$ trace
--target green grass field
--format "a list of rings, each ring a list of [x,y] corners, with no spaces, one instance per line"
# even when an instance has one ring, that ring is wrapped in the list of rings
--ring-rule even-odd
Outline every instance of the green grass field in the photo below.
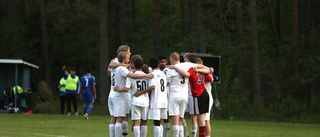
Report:
[[[89,116],[90,120],[86,121],[82,116],[75,116],[39,114],[28,115],[22,114],[16,114],[0,113],[0,137],[18,137],[31,136],[38,137],[36,136],[46,137],[86,137],[90,136],[95,137],[109,136],[109,132],[108,125],[110,121],[110,116]],[[230,121],[213,120],[211,121],[212,127],[212,137],[320,137],[320,124],[301,124],[283,123],[261,122]],[[148,137],[152,137],[153,135],[152,121],[148,121]],[[189,133],[191,128],[190,119],[186,119],[188,123]],[[132,137],[131,129],[128,136]],[[169,135],[172,136],[172,130]],[[129,125],[132,123],[129,120]]]

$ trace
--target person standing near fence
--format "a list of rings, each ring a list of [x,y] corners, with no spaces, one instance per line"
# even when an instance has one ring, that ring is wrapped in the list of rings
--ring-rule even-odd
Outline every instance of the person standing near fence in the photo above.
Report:
[[[58,86],[60,93],[59,91],[60,105],[60,114],[63,115],[64,113],[65,105],[65,101],[66,85],[66,79],[63,77],[62,77],[59,82]]]
[[[78,115],[77,106],[77,99],[79,94],[80,86],[79,78],[76,74],[76,70],[73,68],[71,68],[70,73],[70,74],[65,73],[65,66],[63,66],[62,69],[62,73],[64,77],[66,80],[66,93],[67,111],[68,112],[67,115],[70,116],[71,114],[71,101],[72,101],[75,114],[76,115]]]

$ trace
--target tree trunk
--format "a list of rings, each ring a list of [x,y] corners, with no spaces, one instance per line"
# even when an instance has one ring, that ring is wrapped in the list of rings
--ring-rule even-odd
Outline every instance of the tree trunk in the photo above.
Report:
[[[191,36],[192,38],[193,32],[194,27],[193,29],[194,23],[194,0],[189,0],[188,3],[188,10],[189,20],[188,18],[189,22],[189,28],[188,32]]]
[[[307,50],[304,52],[308,52],[310,49],[310,0],[306,0],[304,1],[305,3],[305,16],[304,14],[305,20],[304,36],[304,46],[305,48],[303,49]]]
[[[181,4],[180,2],[181,6],[181,25],[182,33],[182,37],[185,37],[186,35],[186,24],[185,13],[184,4],[185,6],[184,2],[185,4],[184,0],[181,0]]]
[[[136,26],[135,28],[136,20],[135,22],[136,16],[136,1],[135,0],[131,0],[131,6],[132,20],[132,24],[131,29],[132,27],[132,32],[137,32],[135,31],[136,29],[135,30]]]
[[[299,12],[298,8],[299,4],[299,2],[298,0],[294,0],[293,9],[293,49],[294,49],[293,53],[293,57],[294,61],[293,60],[294,74],[294,79],[297,79],[298,75],[298,42],[299,30],[298,28],[299,24],[298,20]],[[299,98],[298,87],[298,80],[295,80],[294,83],[294,96],[297,98]]]
[[[265,1],[267,2],[268,12],[270,20],[270,24],[272,25],[270,25],[272,29],[274,36],[277,47],[276,49],[279,49],[280,47],[280,42],[278,36],[278,31],[277,31],[273,16],[271,6],[270,0]]]
[[[161,52],[159,51],[161,51],[160,46],[160,36],[159,32],[160,22],[160,0],[154,0],[154,29],[153,33],[154,31],[154,36],[153,40],[154,44],[154,56],[159,56]]]
[[[282,26],[281,28],[282,20],[282,16],[281,18],[282,12],[281,8],[282,4],[282,0],[277,0],[277,22],[276,20],[277,24],[276,22],[277,28],[277,32],[278,40],[280,44],[280,46],[278,50],[277,51],[277,55],[281,57],[282,55],[281,42],[282,44]]]
[[[118,18],[117,16],[118,22],[118,41],[116,46],[118,47],[119,46],[125,44],[125,0],[118,0]]]
[[[250,7],[252,10],[250,14],[251,22],[251,30],[252,46],[253,62],[252,62],[253,80],[253,92],[254,102],[258,104],[258,106],[261,106],[261,85],[260,78],[259,59],[259,52],[258,33],[257,25],[256,8],[256,1],[254,0],[250,0]]]
[[[224,16],[224,10],[225,4],[224,0],[221,0],[221,4],[219,12],[219,18],[220,22],[219,20],[220,24],[222,37],[224,39],[226,39],[225,23]]]
[[[108,63],[109,59],[108,42],[108,29],[107,10],[107,6],[108,0],[99,0],[100,12],[100,79],[99,97],[101,104],[99,105],[107,105],[107,101],[109,92],[110,91],[109,88],[110,81],[108,77]]]
[[[29,20],[29,15],[28,4],[28,0],[21,0],[21,4],[23,13],[24,21],[27,23],[31,22]]]
[[[51,70],[49,54],[48,47],[48,38],[47,34],[46,21],[44,9],[44,5],[43,1],[41,1],[40,6],[40,19],[41,31],[42,47],[44,61],[45,67],[45,71],[46,75],[45,76],[45,80],[48,84],[49,87],[52,88],[51,77]]]
[[[200,53],[206,53],[206,49],[204,43],[204,30],[202,18],[202,1],[200,0],[196,0],[196,5],[197,17],[198,37],[198,41],[199,49]]]
[[[238,35],[238,66],[239,85],[239,88],[242,89],[244,88],[244,74],[243,67],[244,69],[243,52],[243,45],[242,47],[243,41],[243,14],[242,10],[243,6],[242,0],[237,0],[238,2],[237,21]]]

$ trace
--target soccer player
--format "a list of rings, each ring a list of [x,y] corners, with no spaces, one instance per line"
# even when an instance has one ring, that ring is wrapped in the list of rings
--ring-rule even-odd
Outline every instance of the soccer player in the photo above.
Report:
[[[117,56],[116,58],[112,59],[110,62],[108,70],[108,75],[111,76],[111,81],[110,92],[108,98],[108,102],[109,110],[111,117],[110,123],[109,126],[109,131],[110,137],[114,137],[115,125],[116,122],[113,113],[113,107],[110,101],[111,101],[109,97],[114,95],[115,79],[115,69],[119,66],[128,66],[128,64],[123,63],[119,63]],[[121,45],[117,50],[117,54],[120,52],[126,52],[130,55],[129,56],[131,55],[130,51],[130,47],[126,45]],[[128,133],[128,120],[129,114],[128,114],[127,114],[125,119],[123,121],[122,126],[124,134]],[[127,98],[127,104],[131,104],[131,98],[129,98],[131,97]],[[129,108],[127,112],[127,113],[129,113]],[[127,106],[128,108],[130,107],[128,106]],[[130,103],[128,103],[129,101]]]
[[[154,88],[151,92],[151,99],[149,112],[148,117],[148,119],[154,120],[154,137],[160,137],[162,136],[163,128],[160,124],[161,119],[168,119],[167,112],[167,91],[166,89],[167,85],[166,75],[160,70],[159,69],[159,60],[156,58],[152,58],[150,61],[150,67],[151,67],[153,71],[154,77],[152,80],[153,85],[149,85],[152,86]]]
[[[167,72],[167,81],[169,85],[170,92],[169,93],[169,115],[171,116],[173,123],[173,135],[174,137],[183,136],[183,131],[184,133],[183,127],[181,121],[183,121],[184,115],[184,114],[186,107],[188,95],[188,79],[180,75],[177,71],[173,69],[169,69]],[[196,64],[188,63],[180,63],[180,57],[178,53],[175,52],[170,55],[170,58],[171,64],[186,71],[193,67],[196,67]]]
[[[91,75],[91,69],[89,68],[87,68],[87,72],[86,75],[82,76],[80,82],[81,83],[80,88],[80,99],[83,100],[83,107],[84,113],[84,117],[87,121],[89,119],[88,116],[90,113],[93,107],[94,100],[96,99],[96,95],[95,80],[94,76]]]
[[[126,86],[123,88],[119,88],[116,86],[114,90],[116,91],[123,92],[128,92],[130,88],[132,95],[132,100],[131,117],[133,121],[134,125],[133,129],[134,137],[146,137],[147,133],[147,118],[149,103],[149,97],[146,91],[142,93],[143,90],[147,89],[148,86],[151,81],[150,79],[144,78],[132,79],[134,78],[127,78],[126,82]],[[147,73],[148,71],[148,67],[146,66],[144,67],[143,60],[139,58],[134,61],[135,73],[136,74],[145,74],[142,69],[144,68],[145,69]],[[141,125],[141,130],[140,128]]]
[[[121,92],[115,91],[114,94],[109,94],[111,102],[110,104],[113,109],[113,111],[112,109],[115,119],[116,117],[115,132],[115,136],[118,137],[121,135],[121,131],[122,127],[121,125],[123,121],[123,120],[126,116],[126,110],[127,106],[126,105],[126,101],[127,97],[126,92]],[[119,87],[120,88],[124,88],[126,83],[126,77],[135,78],[139,78],[146,77],[153,78],[153,74],[135,74],[130,72],[127,68],[123,66],[120,66],[116,68],[115,73],[115,85]],[[119,63],[123,63],[128,64],[130,55],[126,52],[119,52],[118,57]],[[127,136],[127,133],[124,133],[123,136]],[[118,109],[120,108],[126,108],[124,109]]]
[[[77,96],[79,95],[80,85],[79,78],[76,74],[76,70],[73,68],[71,68],[70,73],[71,74],[66,73],[65,68],[65,66],[63,66],[62,69],[62,73],[64,77],[66,80],[66,93],[67,109],[67,115],[70,116],[71,114],[71,101],[72,101],[74,109],[75,115],[78,115],[77,106]]]
[[[168,137],[170,128],[169,113],[168,109],[169,107],[168,105],[170,104],[167,103],[167,118],[165,119],[163,119],[164,124],[163,125],[163,135],[164,137]],[[160,62],[159,66],[159,70],[163,72],[165,75],[166,73],[169,69],[170,68],[166,67],[167,63],[167,57],[163,55],[159,55],[161,56],[158,56],[159,64]],[[167,92],[167,101],[168,103],[169,96],[168,98],[169,94],[169,88],[170,87],[166,86],[167,90],[166,88]]]
[[[209,110],[209,96],[204,85],[205,83],[205,81],[213,81],[213,78],[210,76],[206,74],[198,73],[196,68],[194,71],[193,69],[189,69],[188,72],[186,72],[179,68],[175,68],[178,72],[184,76],[189,77],[190,84],[190,88],[192,92],[192,96],[194,97],[194,112],[197,116],[197,119],[199,127],[199,137],[205,137],[206,135],[205,115]],[[196,62],[197,61],[197,57],[194,55],[189,55],[188,60],[192,62]]]

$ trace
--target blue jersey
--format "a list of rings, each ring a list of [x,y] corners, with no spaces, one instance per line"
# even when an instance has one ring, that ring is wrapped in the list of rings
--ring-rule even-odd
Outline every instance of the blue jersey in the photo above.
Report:
[[[95,80],[94,76],[90,75],[84,75],[83,77],[82,75],[80,82],[83,88],[83,95],[86,95],[93,96],[93,90],[92,86],[95,85]]]

